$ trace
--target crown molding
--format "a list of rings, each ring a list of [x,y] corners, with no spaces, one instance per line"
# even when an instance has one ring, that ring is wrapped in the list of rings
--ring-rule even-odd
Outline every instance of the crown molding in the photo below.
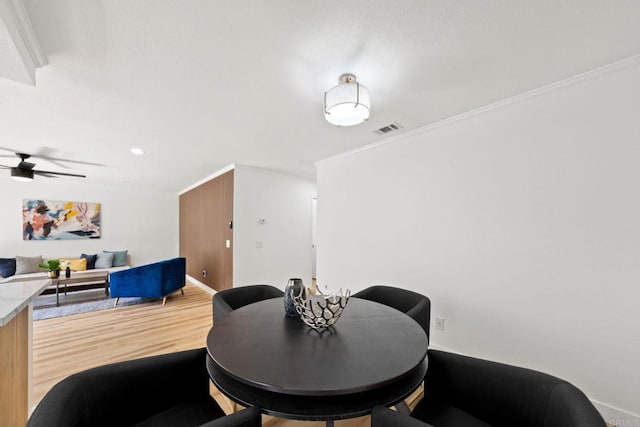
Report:
[[[35,86],[35,70],[48,64],[46,57],[42,51],[24,5],[23,0],[0,0],[0,17],[21,59],[29,77],[30,81],[21,81],[24,83],[29,83]]]
[[[387,138],[377,142],[370,144],[327,158],[317,161],[313,164],[317,167],[321,165],[362,152],[393,143],[398,142],[419,134],[428,132],[435,129],[482,114],[483,113],[497,109],[543,95],[562,88],[567,87],[592,78],[627,68],[633,66],[640,65],[640,55],[635,55],[624,59],[559,81],[483,106],[439,121],[422,127],[393,136]]]
[[[232,163],[222,168],[192,184],[177,193],[181,195],[215,178],[224,174],[225,173],[235,169],[236,165]]]

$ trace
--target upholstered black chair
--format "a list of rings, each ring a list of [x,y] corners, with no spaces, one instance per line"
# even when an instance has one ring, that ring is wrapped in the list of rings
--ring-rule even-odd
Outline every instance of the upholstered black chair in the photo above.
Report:
[[[351,296],[364,299],[387,305],[405,313],[412,318],[423,328],[429,339],[430,319],[430,299],[423,295],[409,290],[390,286],[376,285],[362,290]]]
[[[266,284],[257,284],[253,285],[242,286],[217,292],[213,297],[212,301],[213,307],[213,321],[214,323],[225,315],[239,308],[249,304],[268,299],[280,297],[284,297],[284,292],[274,286]]]
[[[257,427],[261,425],[260,411],[253,407],[227,416],[211,396],[209,390],[209,378],[206,367],[206,348],[192,350],[149,357],[106,365],[86,370],[72,375],[59,382],[45,395],[29,418],[27,427],[102,427],[112,426],[161,427],[165,426],[196,427],[230,427],[234,426]]]
[[[428,350],[429,365],[425,380],[424,396],[409,416],[393,413],[385,408],[377,408],[372,414],[372,427],[409,426],[409,427],[431,425],[444,427],[605,427],[605,422],[588,398],[576,387],[564,380],[541,372],[505,364],[434,350]],[[415,424],[416,419],[429,424]]]
[[[377,406],[373,408],[371,415],[371,427],[432,427],[431,425],[410,416],[399,411],[395,411],[382,406]],[[461,425],[460,427],[466,427]]]

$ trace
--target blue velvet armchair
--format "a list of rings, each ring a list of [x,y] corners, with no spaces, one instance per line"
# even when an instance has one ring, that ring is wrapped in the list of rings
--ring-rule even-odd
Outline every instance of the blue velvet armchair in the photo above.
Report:
[[[120,297],[152,297],[163,298],[163,306],[166,302],[167,295],[179,290],[184,294],[182,289],[185,285],[186,265],[186,260],[183,256],[140,266],[133,267],[128,269],[115,272],[110,274],[110,294],[112,298],[116,298],[116,306]]]

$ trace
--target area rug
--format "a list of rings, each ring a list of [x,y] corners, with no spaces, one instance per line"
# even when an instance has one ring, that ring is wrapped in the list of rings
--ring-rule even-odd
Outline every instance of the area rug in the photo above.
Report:
[[[66,316],[93,311],[103,310],[138,304],[154,300],[154,298],[127,297],[129,298],[120,298],[117,306],[114,306],[114,299],[105,299],[72,304],[66,304],[59,307],[55,307],[37,308],[33,310],[33,317],[34,321]]]

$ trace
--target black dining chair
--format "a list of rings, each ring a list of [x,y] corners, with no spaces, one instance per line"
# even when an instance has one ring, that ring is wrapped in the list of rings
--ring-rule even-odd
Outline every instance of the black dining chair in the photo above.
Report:
[[[433,426],[401,412],[392,410],[383,406],[377,405],[379,406],[374,407],[371,414],[371,427],[433,427]],[[466,427],[461,425],[460,427]]]
[[[406,314],[417,322],[421,326],[429,341],[430,319],[430,300],[425,296],[416,292],[396,287],[381,285],[376,285],[363,289],[352,296],[380,303],[396,309]],[[396,409],[405,414],[409,414],[409,408],[404,400],[395,405]]]
[[[237,309],[249,304],[268,299],[280,297],[281,299],[284,295],[284,292],[273,285],[265,284],[250,285],[227,289],[217,292],[212,299],[213,321],[214,323],[225,315]]]
[[[115,426],[156,427],[172,426],[191,427],[257,427],[261,425],[261,412],[256,408],[249,408],[227,416],[210,394],[209,387],[210,381],[206,367],[206,348],[192,350],[153,356],[96,367],[73,374],[57,383],[41,400],[28,420],[27,427],[100,427]]]
[[[405,313],[416,321],[423,329],[429,339],[430,319],[430,300],[425,296],[416,292],[400,288],[381,285],[376,285],[364,289],[352,295],[354,297],[360,298],[380,303],[389,306]]]
[[[436,350],[428,350],[429,365],[424,384],[424,396],[409,416],[377,406],[372,413],[372,427],[391,427],[400,426],[417,427],[431,425],[439,427],[538,427],[605,427],[605,421],[585,394],[567,381],[538,371]]]

